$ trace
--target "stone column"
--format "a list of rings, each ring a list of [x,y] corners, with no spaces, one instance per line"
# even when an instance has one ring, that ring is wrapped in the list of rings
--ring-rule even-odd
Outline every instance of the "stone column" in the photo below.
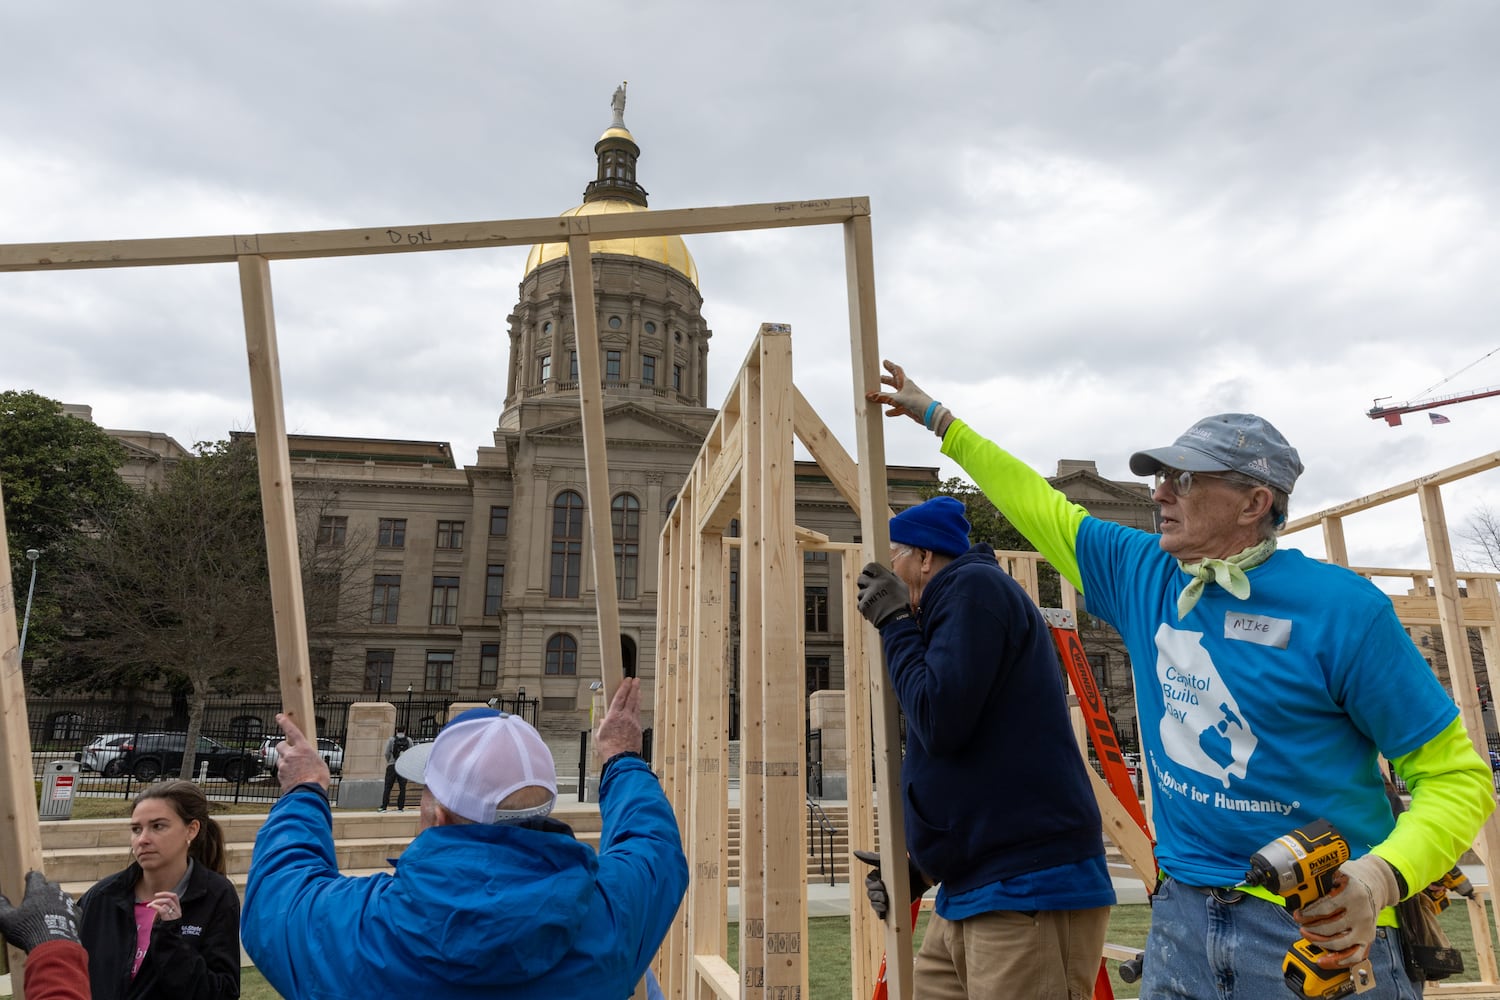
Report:
[[[823,799],[847,800],[848,770],[845,707],[845,693],[841,690],[814,691],[809,697],[809,720],[811,728],[820,732],[823,773]]]
[[[341,809],[373,809],[378,805],[384,788],[385,767],[384,750],[386,741],[395,734],[396,707],[389,703],[361,703],[350,705],[342,774],[336,804]]]

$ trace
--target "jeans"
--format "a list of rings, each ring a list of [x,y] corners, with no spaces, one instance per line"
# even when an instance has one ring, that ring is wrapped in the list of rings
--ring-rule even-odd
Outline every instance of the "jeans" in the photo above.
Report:
[[[1300,937],[1300,927],[1283,906],[1235,890],[1193,888],[1168,877],[1152,898],[1151,926],[1146,945],[1140,995],[1143,1000],[1276,1000],[1295,996],[1283,980],[1282,961],[1293,942]],[[1404,971],[1396,929],[1380,927],[1369,953],[1376,987],[1360,996],[1360,1000],[1415,1000],[1420,996]]]

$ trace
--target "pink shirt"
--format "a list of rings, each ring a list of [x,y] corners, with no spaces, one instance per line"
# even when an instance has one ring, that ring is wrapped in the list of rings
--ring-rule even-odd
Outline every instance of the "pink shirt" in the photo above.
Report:
[[[156,910],[148,903],[137,902],[134,906],[134,915],[137,933],[137,946],[131,972],[132,980],[136,975],[148,949],[151,931],[156,917]]]

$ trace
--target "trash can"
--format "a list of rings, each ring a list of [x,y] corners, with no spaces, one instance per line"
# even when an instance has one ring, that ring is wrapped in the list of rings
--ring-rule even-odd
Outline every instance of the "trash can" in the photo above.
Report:
[[[49,761],[44,767],[39,816],[43,820],[63,820],[70,819],[78,786],[81,767],[80,763],[70,760]]]

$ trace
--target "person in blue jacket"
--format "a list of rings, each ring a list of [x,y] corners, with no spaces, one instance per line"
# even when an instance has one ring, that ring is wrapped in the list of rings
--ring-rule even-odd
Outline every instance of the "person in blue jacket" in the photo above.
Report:
[[[277,773],[284,792],[257,836],[246,888],[241,934],[245,949],[273,987],[289,1000],[416,996],[431,1000],[478,997],[629,997],[640,982],[685,894],[689,873],[669,800],[640,755],[639,680],[629,677],[621,682],[596,735],[596,750],[604,761],[599,792],[602,826],[599,852],[576,840],[567,826],[547,817],[556,799],[555,763],[537,731],[519,717],[480,707],[454,716],[432,743],[415,745],[397,763],[408,778],[425,785],[420,804],[420,832],[403,853],[393,874],[341,878],[334,849],[326,764],[293,722],[277,716],[286,736]]]
[[[915,997],[1089,996],[1098,973],[1109,915],[1116,898],[1107,869],[1100,814],[1071,726],[1062,674],[1042,613],[1014,580],[1001,570],[991,546],[971,543],[962,502],[939,495],[890,519],[891,565],[867,564],[859,580],[858,610],[879,629],[890,679],[908,724],[901,773],[907,848],[912,862],[938,889],[935,910],[914,963]]]

